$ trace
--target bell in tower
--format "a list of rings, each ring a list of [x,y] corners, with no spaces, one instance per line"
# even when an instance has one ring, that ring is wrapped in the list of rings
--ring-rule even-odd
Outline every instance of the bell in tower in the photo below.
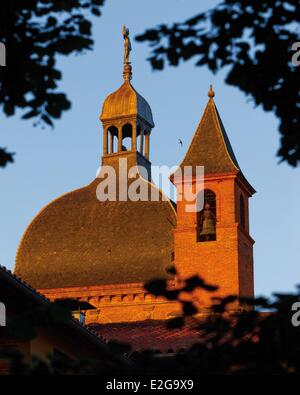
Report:
[[[183,199],[177,201],[177,224],[174,236],[175,265],[181,278],[187,278],[198,275],[208,283],[218,287],[218,291],[212,295],[202,294],[199,298],[204,309],[209,308],[212,303],[212,297],[224,297],[230,295],[235,295],[239,298],[254,296],[253,268],[253,248],[254,240],[250,237],[249,224],[249,199],[255,192],[241,170],[236,158],[214,101],[215,94],[211,85],[208,95],[209,99],[205,110],[186,155],[180,165],[182,173],[186,167],[194,169],[191,175],[185,178],[185,182],[195,190],[200,190],[197,198],[203,205],[197,204],[199,211],[191,212],[187,210],[188,202]],[[202,185],[195,171],[198,165],[204,168],[203,184]],[[181,190],[181,180],[177,181],[173,175],[172,179],[176,187]],[[240,308],[239,303],[233,308]],[[201,201],[201,196],[205,197]]]
[[[211,241],[216,239],[215,217],[209,203],[206,203],[204,209],[201,213],[201,217],[199,222],[201,227],[200,238],[201,241]]]

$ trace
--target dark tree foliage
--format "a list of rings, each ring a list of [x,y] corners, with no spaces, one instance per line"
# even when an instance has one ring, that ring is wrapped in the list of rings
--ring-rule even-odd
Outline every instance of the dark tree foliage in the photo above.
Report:
[[[92,14],[96,16],[101,16],[100,10],[106,0],[69,0],[65,1],[45,0],[13,0],[9,1],[2,1],[0,5],[0,41],[6,45],[6,67],[0,67],[0,106],[5,115],[10,116],[14,115],[17,109],[22,109],[22,119],[34,119],[35,123],[53,126],[53,121],[61,117],[62,113],[70,108],[71,104],[65,93],[58,90],[58,82],[62,77],[62,73],[56,66],[57,56],[83,52],[92,48],[93,42],[91,34],[91,23],[88,18]],[[0,166],[5,166],[7,162],[12,161],[12,156],[0,149]]]
[[[225,298],[216,298],[215,303],[208,314],[197,317],[195,314],[198,310],[194,297],[187,301],[186,295],[197,289],[201,289],[206,292],[213,292],[216,288],[207,284],[200,278],[196,276],[184,281],[179,288],[175,299],[182,304],[182,315],[172,319],[167,323],[170,330],[188,325],[199,331],[199,341],[189,349],[171,358],[167,356],[163,357],[151,351],[135,355],[135,359],[138,365],[149,373],[156,374],[161,370],[184,375],[203,374],[300,374],[300,317],[298,317],[298,326],[293,325],[292,320],[295,310],[291,307],[300,300],[300,286],[294,294],[276,294],[270,299],[265,298],[245,299],[240,301],[243,306],[239,312],[232,310],[232,303],[238,299],[234,296],[229,296]],[[169,290],[167,282],[163,280],[149,282],[146,286],[147,290],[157,296],[162,296],[169,300],[174,300],[174,290]],[[184,294],[184,299],[180,296]]]
[[[14,161],[13,156],[15,154],[7,152],[5,148],[0,148],[0,167],[4,167],[10,162],[12,163]]]
[[[300,314],[292,306],[300,301],[300,286],[294,294],[275,294],[272,299],[262,298],[242,300],[243,308],[238,311],[232,309],[232,303],[238,299],[234,296],[216,299],[209,313],[199,316],[194,291],[213,292],[217,287],[208,284],[199,277],[195,276],[180,283],[176,291],[169,289],[167,280],[154,280],[145,285],[147,291],[157,296],[162,296],[168,300],[177,301],[182,304],[182,314],[168,322],[169,331],[180,328],[186,325],[198,330],[199,335],[198,340],[191,348],[176,354],[161,354],[154,350],[146,350],[140,353],[132,352],[129,345],[113,342],[109,344],[112,351],[119,355],[130,355],[132,365],[125,371],[119,372],[120,366],[88,360],[73,361],[60,354],[49,355],[48,361],[33,357],[31,361],[25,361],[24,356],[18,351],[10,348],[0,350],[0,357],[10,361],[11,373],[21,375],[46,374],[70,374],[83,375],[88,374],[99,375],[108,374],[118,376],[154,375],[159,377],[166,374],[189,377],[210,374],[250,375],[275,374],[286,375],[300,373]],[[21,341],[34,339],[36,335],[36,327],[42,324],[63,324],[71,319],[71,314],[58,303],[33,311],[25,311],[8,322],[7,333],[12,338]],[[292,323],[292,317],[296,312],[299,318]]]
[[[224,68],[227,72],[226,83],[239,88],[254,101],[255,105],[261,105],[265,111],[272,111],[280,120],[281,145],[278,154],[282,161],[286,161],[293,166],[297,166],[300,161],[300,119],[299,115],[300,99],[299,91],[300,67],[296,67],[291,60],[294,53],[291,46],[300,40],[300,0],[263,0],[259,1],[247,0],[223,0],[214,8],[182,22],[176,23],[170,26],[163,24],[136,37],[137,41],[149,41],[152,48],[152,53],[149,59],[153,68],[161,71],[167,63],[173,66],[178,66],[181,62],[195,58],[197,67],[206,65],[214,74]]]

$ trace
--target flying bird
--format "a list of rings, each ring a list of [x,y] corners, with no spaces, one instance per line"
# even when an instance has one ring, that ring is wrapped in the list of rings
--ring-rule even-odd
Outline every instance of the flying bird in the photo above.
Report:
[[[181,147],[183,147],[183,143],[181,139],[178,139],[178,142]]]

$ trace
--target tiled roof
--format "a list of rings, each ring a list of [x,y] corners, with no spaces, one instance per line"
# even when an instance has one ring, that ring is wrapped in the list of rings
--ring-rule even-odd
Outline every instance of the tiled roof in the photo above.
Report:
[[[97,200],[96,193],[101,180],[95,179],[92,183],[85,187],[62,196],[48,205],[39,213],[28,227],[19,246],[16,259],[15,273],[20,276],[38,289],[44,289],[111,284],[146,282],[154,278],[166,277],[165,267],[171,265],[171,255],[173,251],[173,229],[176,222],[176,212],[169,201],[111,201],[101,202]],[[150,192],[156,187],[144,180]]]
[[[128,323],[104,324],[92,324],[89,326],[107,341],[115,341],[128,344],[132,347],[132,352],[136,351],[151,350],[162,352],[177,352],[189,348],[199,340],[199,334],[193,325],[186,326],[181,329],[168,329],[166,326],[166,321],[155,321],[147,320],[147,321]]]
[[[241,171],[221,119],[213,99],[210,98],[204,112],[201,120],[181,166],[205,166],[205,174],[228,173],[236,173]]]
[[[17,284],[18,284],[25,289],[31,293],[34,297],[38,298],[42,302],[46,303],[50,303],[50,300],[46,297],[40,293],[29,284],[18,276],[5,267],[1,265],[0,266],[0,278],[4,276],[5,275]]]
[[[154,123],[152,113],[150,106],[147,102],[133,87],[129,81],[125,81],[122,85],[118,90],[107,97],[103,105],[101,117],[101,121],[114,120],[121,117],[136,116],[141,116],[153,129]]]

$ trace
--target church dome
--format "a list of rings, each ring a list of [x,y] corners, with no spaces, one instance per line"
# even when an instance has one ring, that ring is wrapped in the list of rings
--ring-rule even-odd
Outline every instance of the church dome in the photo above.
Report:
[[[150,106],[146,100],[136,91],[132,85],[129,80],[125,80],[121,87],[116,91],[108,96],[103,104],[102,113],[100,117],[101,121],[105,121],[117,119],[126,116],[141,116],[153,129],[154,123],[152,113]]]
[[[138,165],[145,167],[147,175],[143,178],[139,174],[135,181],[139,180],[147,189],[149,197],[156,196],[156,201],[135,201],[119,199],[115,201],[99,201],[96,196],[101,176],[85,187],[61,196],[43,209],[35,218],[26,230],[17,252],[15,273],[38,289],[97,286],[119,284],[142,283],[152,279],[166,277],[166,267],[172,263],[173,249],[173,229],[176,224],[176,213],[171,201],[162,196],[161,191],[151,183],[151,163],[149,159],[149,150],[151,130],[154,125],[151,108],[144,98],[135,91],[130,82],[132,71],[128,53],[129,49],[128,31],[124,29],[124,38],[126,39],[124,63],[124,83],[117,91],[106,98],[100,118],[103,123],[103,144],[102,169],[109,166],[116,171],[117,179],[121,178],[118,167],[126,160],[129,169]],[[122,142],[126,138],[131,138],[131,147],[127,149]],[[133,182],[126,170],[128,185]],[[107,127],[106,121],[111,121],[111,126]],[[117,148],[113,143],[117,138]]]
[[[38,214],[26,230],[17,252],[15,273],[34,287],[40,289],[44,289],[126,283],[138,283],[147,281],[154,278],[161,278],[166,277],[165,267],[171,265],[173,249],[173,243],[172,230],[176,222],[176,213],[170,201],[139,202],[123,201],[101,202],[96,199],[96,190],[100,179],[95,179],[92,183],[83,188],[64,195],[51,203]],[[157,187],[145,180],[152,189]]]

